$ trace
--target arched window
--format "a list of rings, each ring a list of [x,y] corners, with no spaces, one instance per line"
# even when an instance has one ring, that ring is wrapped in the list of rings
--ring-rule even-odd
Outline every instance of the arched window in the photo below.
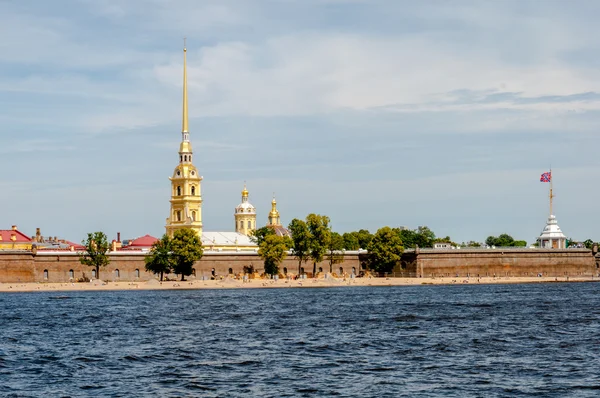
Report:
[[[195,194],[195,186],[192,186],[191,189],[191,195],[194,196]]]
[[[233,274],[233,269],[231,268],[229,268],[228,271],[229,274]]]
[[[181,154],[180,156],[180,162],[184,161],[183,160],[183,156]]]
[[[184,161],[188,162],[187,161],[187,155],[184,155]]]
[[[70,279],[74,279],[74,272],[71,268],[69,271],[69,277]]]
[[[250,221],[248,221],[248,229],[251,229],[252,227],[252,222]]]
[[[140,276],[140,271],[139,269],[135,269],[134,273],[135,277],[135,278],[139,278]]]
[[[49,274],[48,270],[46,268],[43,272],[43,276],[44,280],[48,280]]]
[[[181,186],[177,186],[177,196],[181,196]]]
[[[178,210],[176,213],[177,217],[177,221],[181,221],[181,211]]]
[[[192,220],[192,221],[196,221],[196,212],[194,211],[193,210],[191,214]]]
[[[244,228],[244,221],[242,221],[244,220],[240,221],[240,229],[243,230]]]
[[[120,273],[119,269],[115,269],[115,277],[118,278],[120,277]]]

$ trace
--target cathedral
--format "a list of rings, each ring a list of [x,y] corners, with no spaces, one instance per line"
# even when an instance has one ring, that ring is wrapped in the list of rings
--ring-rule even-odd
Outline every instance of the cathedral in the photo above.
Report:
[[[207,232],[203,230],[201,185],[202,177],[193,163],[193,154],[188,125],[188,104],[186,58],[186,47],[183,51],[183,107],[181,141],[179,148],[179,162],[170,178],[171,186],[170,212],[166,222],[166,233],[172,237],[174,232],[179,229],[190,229],[196,232],[201,238],[202,244],[205,250],[225,251],[258,250],[257,246],[250,238],[253,231],[257,229],[257,218],[256,209],[249,201],[249,192],[245,184],[241,194],[241,202],[234,211],[235,232]],[[278,235],[289,235],[288,231],[281,224],[279,213],[276,207],[276,201],[273,197],[271,212],[269,214],[267,226],[273,228]]]

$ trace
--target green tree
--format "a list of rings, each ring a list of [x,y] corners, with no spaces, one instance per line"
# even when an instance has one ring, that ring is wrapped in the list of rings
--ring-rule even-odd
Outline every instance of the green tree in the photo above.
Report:
[[[314,214],[309,214],[306,219],[306,223],[310,234],[310,257],[313,262],[313,277],[316,277],[317,267],[316,269],[317,263],[322,261],[327,250],[331,236],[331,230],[329,225],[330,219],[326,216]]]
[[[586,239],[583,243],[584,247],[588,249],[592,249],[594,244],[594,242],[590,239]]]
[[[400,238],[397,232],[386,226],[378,230],[374,236],[368,248],[369,256],[369,268],[379,272],[390,272],[400,259],[404,249]]]
[[[145,257],[145,270],[151,272],[160,274],[160,281],[163,281],[163,275],[172,271],[173,267],[173,261],[171,253],[171,240],[168,235],[164,234],[162,238],[153,243],[149,255]]]
[[[258,255],[263,259],[265,272],[270,275],[275,275],[279,274],[279,266],[286,256],[292,242],[291,242],[290,238],[273,234],[267,234],[260,244],[258,251]]]
[[[99,267],[104,267],[110,263],[110,259],[107,254],[110,249],[110,245],[106,236],[103,232],[95,232],[93,233],[88,233],[86,240],[82,241],[82,244],[85,248],[85,252],[79,253],[79,257],[81,264],[94,267],[96,274],[96,278],[100,280]]]
[[[407,229],[400,230],[396,228],[394,228],[394,230],[399,236],[402,241],[405,248],[409,248],[414,249],[418,243],[418,235],[416,231]]]
[[[331,237],[327,249],[328,259],[330,267],[329,273],[333,273],[333,265],[341,263],[344,261],[344,238],[339,233],[335,232],[331,232]]]
[[[275,233],[274,229],[267,226],[251,231],[250,240],[257,244],[259,246],[264,241],[266,237],[271,235],[275,235]]]
[[[203,252],[201,241],[198,235],[194,230],[188,229],[180,229],[175,231],[171,240],[171,247],[173,268],[173,272],[181,275],[181,281],[185,281],[184,277],[192,274],[194,262],[201,259]]]
[[[466,247],[481,247],[481,243],[473,241],[469,241],[466,243]]]
[[[291,248],[293,256],[298,260],[298,275],[300,275],[302,263],[306,263],[310,257],[310,240],[311,238],[309,229],[305,221],[295,218],[289,223],[288,229],[292,236],[292,248]]]
[[[505,233],[497,237],[493,236],[489,236],[485,241],[486,245],[490,246],[503,247],[524,247],[527,245],[526,241],[515,241],[513,237]]]
[[[361,247],[360,246],[356,232],[347,232],[342,235],[344,243],[344,249],[349,250],[353,250],[351,251],[357,250]]]
[[[436,238],[435,233],[426,226],[419,226],[416,232],[418,232],[416,236],[417,240],[416,244],[421,248],[429,248],[433,247],[433,243],[434,243]]]
[[[360,229],[356,234],[358,240],[359,248],[364,249],[366,249],[373,238],[373,236],[368,230],[364,229]]]

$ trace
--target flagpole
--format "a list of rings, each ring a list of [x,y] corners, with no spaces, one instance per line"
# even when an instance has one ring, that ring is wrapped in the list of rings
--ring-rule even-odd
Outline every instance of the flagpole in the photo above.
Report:
[[[550,170],[550,190],[549,194],[550,204],[550,216],[554,215],[553,214],[553,197],[552,179],[553,181],[551,169]]]

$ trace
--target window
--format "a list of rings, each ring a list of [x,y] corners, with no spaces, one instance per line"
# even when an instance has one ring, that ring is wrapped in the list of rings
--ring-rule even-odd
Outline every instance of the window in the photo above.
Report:
[[[177,196],[181,196],[181,186],[177,186]]]
[[[252,225],[250,220],[249,222],[248,220],[248,229],[251,229],[252,228],[251,224]]]
[[[115,269],[115,277],[118,278],[120,277],[120,273],[119,269]]]
[[[177,221],[181,221],[181,211],[178,210],[176,214],[177,214]]]
[[[240,221],[240,229],[244,229],[244,221]]]
[[[231,268],[229,268],[228,271],[229,274],[233,274],[233,269]]]
[[[196,221],[196,212],[194,211],[193,210],[191,214],[192,218],[192,221]]]
[[[135,269],[134,273],[135,277],[135,278],[139,278],[140,276],[140,271],[139,269]]]
[[[48,280],[49,274],[47,269],[46,268],[43,272],[43,276],[44,280]]]
[[[195,195],[195,186],[192,186],[191,189],[191,195]]]
[[[74,279],[74,272],[71,268],[71,270],[69,270],[69,277],[70,279]]]

